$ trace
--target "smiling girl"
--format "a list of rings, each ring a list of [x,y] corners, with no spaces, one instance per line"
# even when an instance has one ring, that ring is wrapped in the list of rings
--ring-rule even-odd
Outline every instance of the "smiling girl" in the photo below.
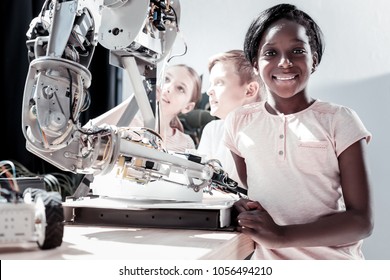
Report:
[[[253,259],[364,259],[361,249],[363,239],[371,234],[373,226],[370,187],[364,156],[364,149],[371,136],[355,112],[349,108],[315,99],[308,94],[307,86],[310,78],[320,63],[323,51],[322,34],[320,29],[311,17],[304,12],[289,4],[280,4],[263,11],[253,22],[247,32],[244,45],[245,54],[264,82],[267,95],[266,101],[245,106],[227,116],[225,127],[225,142],[233,154],[241,181],[247,184],[249,199],[242,199],[236,203],[238,230],[252,238],[257,243]]]

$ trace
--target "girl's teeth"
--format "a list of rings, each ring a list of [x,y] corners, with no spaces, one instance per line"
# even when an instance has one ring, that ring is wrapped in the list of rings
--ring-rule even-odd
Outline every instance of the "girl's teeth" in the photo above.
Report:
[[[294,76],[290,77],[277,77],[278,80],[290,80],[294,78]]]

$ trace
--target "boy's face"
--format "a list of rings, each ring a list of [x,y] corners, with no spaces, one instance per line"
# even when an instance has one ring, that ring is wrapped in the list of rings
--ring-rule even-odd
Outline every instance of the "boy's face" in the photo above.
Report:
[[[242,83],[240,77],[236,71],[232,62],[217,62],[213,67],[210,72],[209,78],[210,84],[207,94],[209,95],[210,110],[210,114],[224,120],[228,113],[242,105],[245,104],[246,93],[248,84],[246,83]]]
[[[305,91],[313,66],[315,67],[316,55],[312,53],[309,42],[309,39],[303,26],[292,21],[282,19],[270,26],[267,32],[265,32],[260,44],[258,63],[258,69],[261,77],[269,91],[272,95],[284,98],[289,98],[297,94]]]

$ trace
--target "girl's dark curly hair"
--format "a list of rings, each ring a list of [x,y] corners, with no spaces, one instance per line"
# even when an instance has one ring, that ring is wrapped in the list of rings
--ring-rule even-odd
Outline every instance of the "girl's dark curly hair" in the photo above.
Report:
[[[289,4],[278,4],[260,13],[252,22],[246,34],[244,44],[244,50],[246,58],[250,61],[253,66],[255,66],[258,58],[259,46],[260,42],[268,28],[277,21],[281,19],[285,19],[293,21],[303,26],[306,30],[306,31],[312,51],[317,53],[318,57],[317,66],[321,61],[322,56],[324,49],[323,34],[320,28],[314,20],[306,13],[296,8],[296,6]]]

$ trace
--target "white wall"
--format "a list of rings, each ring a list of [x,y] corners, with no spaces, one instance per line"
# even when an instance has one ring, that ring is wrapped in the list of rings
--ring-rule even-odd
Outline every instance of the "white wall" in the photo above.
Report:
[[[388,113],[390,105],[390,57],[389,53],[390,43],[390,2],[386,0],[367,1],[363,0],[298,0],[285,2],[295,4],[313,17],[321,27],[325,35],[326,47],[323,60],[311,82],[310,89],[313,96],[345,105],[355,109],[374,136],[368,147],[368,159],[374,195],[375,227],[373,234],[364,242],[364,251],[367,259],[390,259],[390,205],[390,191],[389,187],[390,166],[389,162],[390,150],[386,137],[389,137],[390,118]],[[172,60],[170,64],[185,63],[194,67],[199,73],[204,75],[203,91],[208,88],[207,60],[213,54],[235,48],[242,48],[245,33],[252,19],[262,10],[280,2],[268,0],[244,0],[240,1],[230,0],[181,0],[181,23],[180,28],[188,46],[187,55]],[[179,38],[173,50],[173,54],[182,52],[184,47]]]

